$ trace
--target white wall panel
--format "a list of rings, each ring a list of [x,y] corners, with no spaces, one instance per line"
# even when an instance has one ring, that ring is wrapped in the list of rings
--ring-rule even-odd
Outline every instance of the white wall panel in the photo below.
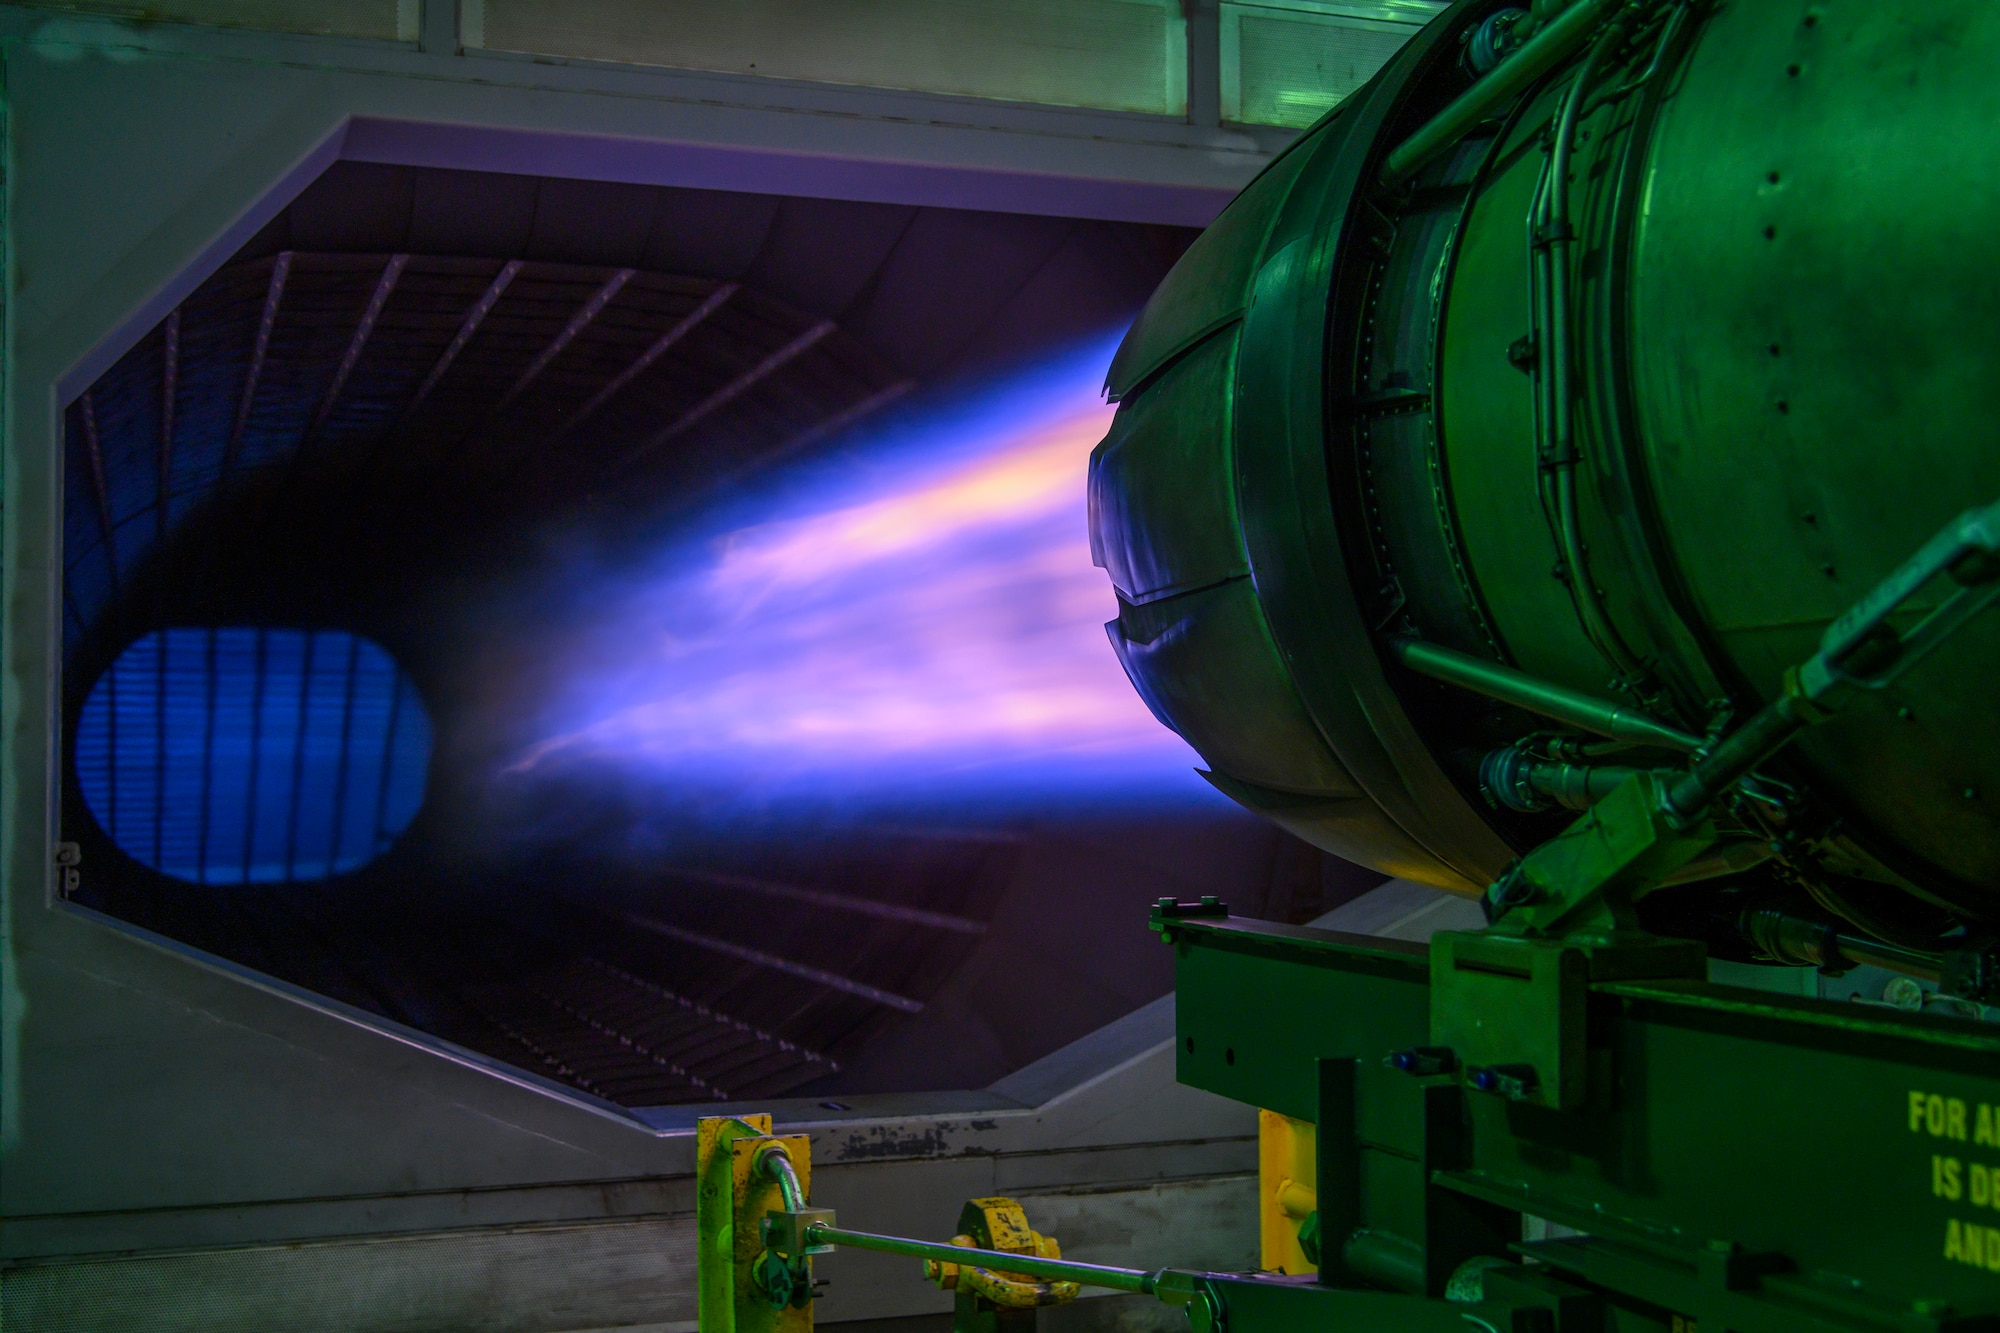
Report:
[[[110,0],[19,0],[27,7],[125,18],[336,37],[414,41],[418,38],[419,0],[145,0],[141,2]]]
[[[1157,114],[1183,115],[1186,101],[1185,23],[1178,0],[563,0],[463,0],[462,40],[470,48]]]

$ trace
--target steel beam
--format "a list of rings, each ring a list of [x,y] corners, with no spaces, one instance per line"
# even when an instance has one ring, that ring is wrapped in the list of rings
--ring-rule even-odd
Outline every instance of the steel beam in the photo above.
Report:
[[[94,496],[102,532],[114,599],[121,594],[121,574],[117,554],[113,519],[96,417],[93,394],[86,390],[80,401],[80,413]]]
[[[477,332],[523,267],[523,261],[516,259],[506,262],[463,318],[457,331],[402,411],[397,426],[402,425],[436,387]]]
[[[572,1068],[526,1033],[461,990],[460,997],[469,1008],[493,1028],[530,1053],[555,1072],[558,1077],[605,1101],[611,1101],[600,1085],[586,1075]]]
[[[251,359],[218,474],[218,482],[225,480],[232,469],[243,439],[283,297],[294,253],[282,250],[274,259]]]
[[[572,1020],[583,1024],[599,1034],[638,1054],[682,1080],[719,1098],[726,1096],[725,1092],[685,1067],[657,1051],[644,1041],[624,1032],[575,1005],[539,987],[531,985],[526,988],[538,998]]]
[[[177,306],[166,318],[163,335],[161,415],[159,435],[158,486],[156,505],[156,541],[163,546],[167,534],[170,502],[170,475],[178,391],[181,326],[181,311]]]
[[[821,320],[774,351],[749,370],[700,401],[674,421],[625,454],[609,469],[613,475],[624,472],[702,420],[748,391],[832,333],[837,327],[832,320]]]
[[[724,304],[740,289],[734,281],[720,284],[691,311],[647,347],[635,361],[611,380],[559,426],[550,439],[559,439],[570,432],[655,363],[663,355]]]
[[[410,258],[408,254],[393,254],[386,263],[333,377],[300,441],[297,453],[302,454],[317,437],[332,414],[338,399],[361,356],[380,316]]]
[[[682,995],[669,988],[645,979],[596,958],[587,956],[581,960],[586,965],[625,984],[671,1002],[717,1024],[748,1033],[756,1038],[806,1062],[825,1065],[830,1072],[838,1072],[841,1067],[838,1061],[816,1050],[778,1036],[758,1025]]]
[[[617,270],[573,315],[552,341],[532,360],[515,381],[494,405],[489,415],[497,415],[520,397],[542,374],[563,350],[598,317],[636,273],[631,267]]]

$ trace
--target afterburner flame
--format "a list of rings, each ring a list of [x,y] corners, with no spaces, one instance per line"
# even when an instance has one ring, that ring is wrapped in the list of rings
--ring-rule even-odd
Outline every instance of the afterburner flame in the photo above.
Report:
[[[1054,791],[1116,797],[1196,787],[1193,752],[1155,720],[1123,676],[1102,629],[1117,607],[1104,573],[1091,565],[1085,514],[1087,459],[1113,415],[1097,389],[1111,345],[1099,342],[984,391],[968,403],[907,418],[861,447],[710,525],[710,538],[677,552],[594,614],[568,687],[543,732],[507,769],[517,776],[589,762],[639,771],[675,784],[720,785],[754,798],[811,791],[836,798],[902,793],[1029,797]]]

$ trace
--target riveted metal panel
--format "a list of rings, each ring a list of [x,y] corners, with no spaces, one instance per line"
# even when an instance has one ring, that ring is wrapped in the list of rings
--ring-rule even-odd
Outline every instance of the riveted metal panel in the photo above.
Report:
[[[1892,7],[1830,6],[1812,24],[1777,20],[1753,6],[1725,6],[1712,18],[1660,118],[1632,244],[1632,371],[1662,530],[1693,606],[1744,685],[1766,698],[1832,620],[1965,507],[2000,498],[2000,454],[1991,443],[2000,392],[1983,332],[2000,320],[2000,272],[1986,260],[2000,215],[2000,144],[1990,132],[2000,98],[1989,72],[2000,55],[2000,12],[1986,6],[1916,0]],[[2000,654],[2000,624],[1989,616],[1973,623],[1895,688],[1857,703],[1795,743],[1802,769],[1877,841],[1893,845],[1905,874],[1936,882],[1986,912],[2000,883],[2000,832],[1993,815],[2000,777],[1991,676]],[[1939,170],[1938,147],[1948,145],[1949,170]]]
[[[1220,331],[1177,363],[1158,385],[1117,414],[1110,433],[1092,454],[1089,489],[1093,554],[1126,602],[1138,603],[1211,585],[1249,573],[1241,542],[1232,468],[1230,390],[1235,372],[1236,330]]]
[[[1295,792],[1357,797],[1361,792],[1313,728],[1273,642],[1249,579],[1235,579],[1217,586],[1136,606],[1122,603],[1119,619],[1107,626],[1122,664],[1153,710],[1221,771],[1260,785]]]

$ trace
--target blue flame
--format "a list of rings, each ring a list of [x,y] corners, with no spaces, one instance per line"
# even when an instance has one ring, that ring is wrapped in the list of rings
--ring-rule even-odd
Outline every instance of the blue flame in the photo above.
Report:
[[[911,410],[833,458],[773,481],[752,498],[717,510],[635,576],[598,592],[532,738],[505,767],[515,781],[607,770],[670,788],[722,793],[757,806],[801,799],[837,804],[948,800],[1009,804],[1217,799],[1192,772],[1196,754],[1156,721],[1123,676],[1102,627],[1116,613],[1115,594],[1090,557],[1085,508],[1087,458],[1112,417],[1098,387],[1114,342],[1098,339],[946,404]]]

